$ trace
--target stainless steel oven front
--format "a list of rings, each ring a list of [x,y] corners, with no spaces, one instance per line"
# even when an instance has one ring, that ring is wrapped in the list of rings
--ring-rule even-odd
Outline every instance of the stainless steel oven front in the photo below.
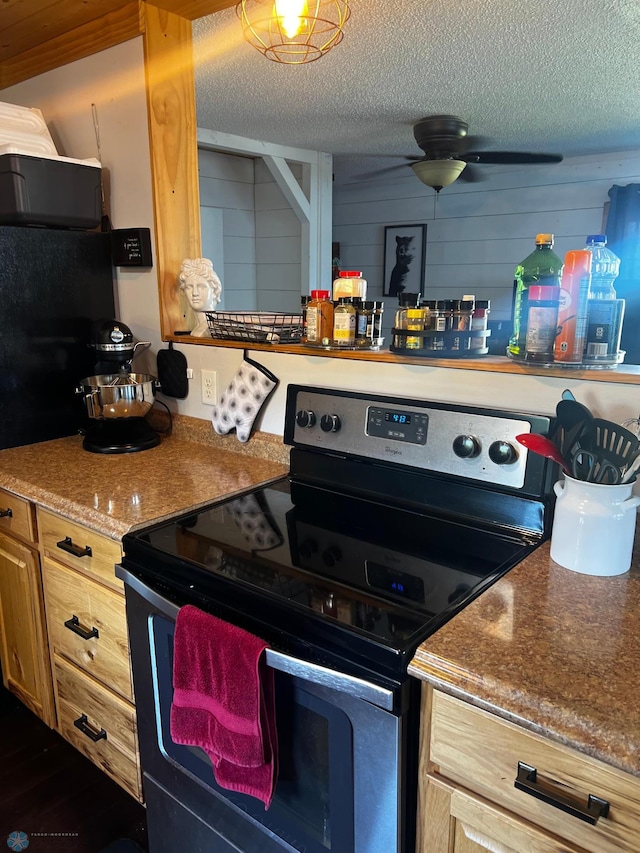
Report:
[[[350,675],[271,648],[266,652],[268,665],[275,670],[279,753],[278,786],[268,811],[257,799],[220,788],[216,783],[208,756],[197,748],[175,744],[170,737],[169,719],[172,698],[173,634],[179,605],[121,566],[117,572],[126,583],[127,605],[150,848],[155,853],[173,853],[177,850],[255,853],[291,851],[309,853],[388,853],[405,850],[406,829],[401,818],[407,812],[399,802],[407,793],[406,774],[412,770],[403,766],[410,702],[402,698],[402,687]]]
[[[304,386],[289,386],[284,440],[292,446],[289,477],[125,535],[123,563],[116,572],[124,579],[151,853],[170,853],[183,849],[220,853],[414,853],[421,684],[406,671],[418,645],[531,551],[548,535],[554,470],[545,458],[528,453],[515,439],[521,432],[548,432],[548,417]],[[188,603],[262,638],[268,645],[267,662],[275,671],[277,735],[280,764],[273,802],[266,812],[261,801],[218,788],[205,753],[173,743],[169,733],[174,627],[178,609]]]

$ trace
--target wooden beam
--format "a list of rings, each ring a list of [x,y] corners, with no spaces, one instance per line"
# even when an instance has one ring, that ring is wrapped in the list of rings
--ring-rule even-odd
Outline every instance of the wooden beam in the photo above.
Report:
[[[311,214],[309,200],[305,195],[292,172],[286,160],[280,157],[276,157],[264,154],[262,158],[285,198],[301,223],[309,223]]]
[[[95,20],[90,21],[19,54],[3,61],[0,66],[0,90],[56,68],[109,48],[140,35],[144,28],[143,4],[138,0],[134,0]]]
[[[190,21],[147,4],[144,43],[152,177],[154,201],[158,283],[160,303],[162,339],[185,327],[185,322],[177,282],[177,278],[182,260],[201,256],[195,92]]]

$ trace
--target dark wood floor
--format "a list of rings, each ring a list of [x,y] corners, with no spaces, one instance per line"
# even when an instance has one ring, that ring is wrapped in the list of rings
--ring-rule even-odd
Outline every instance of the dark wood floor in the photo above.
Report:
[[[25,832],[28,838],[28,853],[98,853],[118,839],[125,838],[137,842],[143,850],[147,850],[145,810],[122,789],[63,739],[45,725],[0,685],[0,849],[11,850],[6,841],[11,832]]]

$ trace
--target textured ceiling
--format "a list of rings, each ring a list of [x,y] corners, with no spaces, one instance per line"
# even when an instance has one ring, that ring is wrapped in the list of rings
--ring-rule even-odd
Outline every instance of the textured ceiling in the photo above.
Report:
[[[375,155],[420,154],[412,135],[412,123],[430,113],[452,113],[469,122],[469,133],[489,138],[485,148],[561,153],[565,156],[640,148],[640,4],[635,0],[455,0],[351,0],[351,15],[342,44],[314,63],[296,67],[269,62],[243,40],[236,12],[232,8],[193,22],[198,126],[263,140],[333,153],[336,180],[349,180],[395,160],[380,161]]]

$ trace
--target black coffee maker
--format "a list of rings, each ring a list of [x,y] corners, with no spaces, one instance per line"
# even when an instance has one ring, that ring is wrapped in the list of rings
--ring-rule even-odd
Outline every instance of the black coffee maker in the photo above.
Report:
[[[132,372],[132,360],[137,351],[149,347],[151,342],[134,342],[132,333],[128,326],[115,319],[100,321],[94,331],[92,345],[98,358],[94,375],[82,379],[76,393],[83,395],[90,421],[82,446],[90,452],[111,454],[133,452],[152,448],[160,444],[160,437],[145,420],[145,416],[153,405],[156,389],[156,378],[150,375]]]

